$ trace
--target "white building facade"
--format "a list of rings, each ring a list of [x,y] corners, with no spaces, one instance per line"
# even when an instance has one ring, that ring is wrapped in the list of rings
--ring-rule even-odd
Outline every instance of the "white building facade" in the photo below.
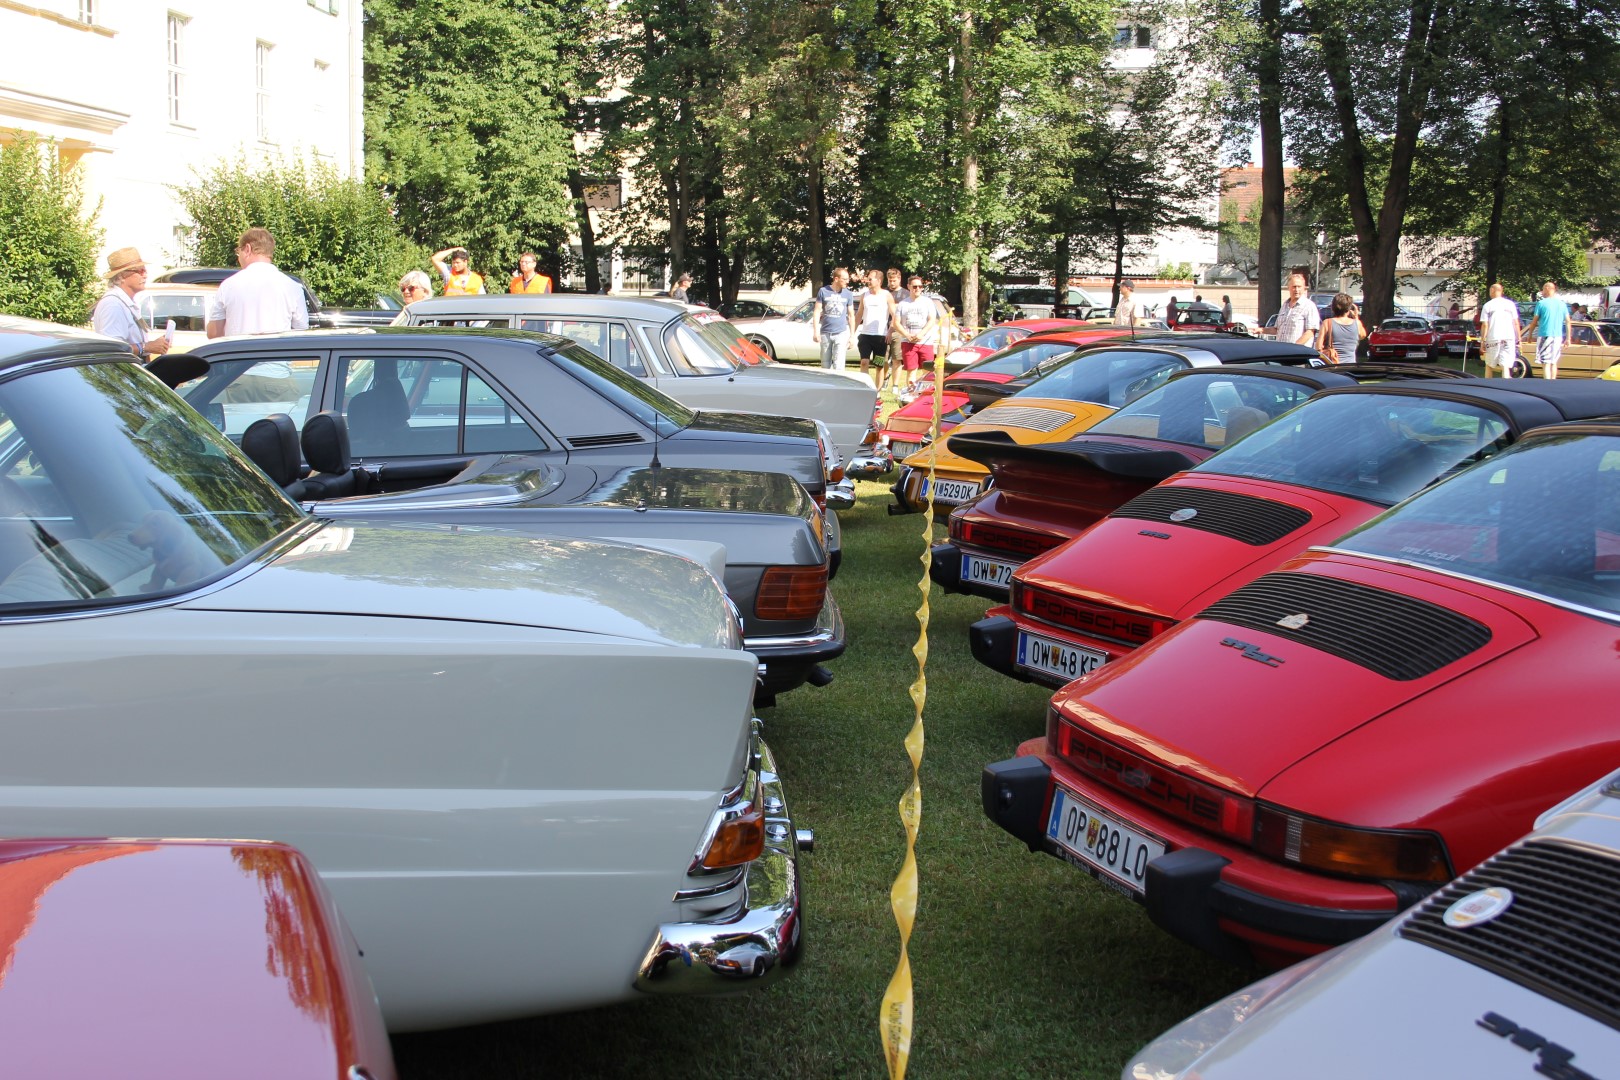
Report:
[[[363,164],[361,2],[352,0],[0,0],[0,39],[5,42],[5,62],[0,67],[0,145],[29,134],[54,140],[61,157],[83,171],[88,209],[97,206],[106,249],[137,245],[149,265],[171,264],[187,224],[168,187],[193,182],[193,170],[207,170],[225,159],[304,159],[322,161],[345,175],[361,176]]]

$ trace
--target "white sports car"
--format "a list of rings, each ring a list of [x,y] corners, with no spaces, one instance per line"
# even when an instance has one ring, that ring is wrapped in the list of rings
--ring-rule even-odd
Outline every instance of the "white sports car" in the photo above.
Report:
[[[431,1028],[588,1006],[648,991],[717,992],[767,983],[797,962],[801,934],[795,833],[769,752],[750,717],[756,659],[739,649],[738,619],[709,568],[680,554],[630,544],[429,526],[340,525],[304,514],[222,434],[140,367],[124,347],[96,335],[0,330],[0,728],[7,751],[0,769],[0,813],[11,836],[216,836],[294,843],[313,861],[353,929],[392,1030]],[[713,545],[675,545],[712,559]]]
[[[1123,1071],[1124,1080],[1289,1080],[1297,1078],[1467,1077],[1471,1080],[1526,1080],[1538,1076],[1577,1080],[1614,1076],[1620,1057],[1620,971],[1613,929],[1620,886],[1620,772],[1606,777],[1543,814],[1529,834],[1368,936],[1288,968],[1217,1002],[1152,1041]]]

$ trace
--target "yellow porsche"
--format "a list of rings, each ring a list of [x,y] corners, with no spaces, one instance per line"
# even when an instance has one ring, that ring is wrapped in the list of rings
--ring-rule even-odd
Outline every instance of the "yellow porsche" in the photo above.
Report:
[[[1099,344],[1035,369],[1024,379],[1005,384],[1012,392],[1008,397],[974,413],[950,434],[999,430],[1021,445],[1061,442],[1089,428],[1121,406],[1164,382],[1176,370],[1229,363],[1264,362],[1307,365],[1320,362],[1314,350],[1298,345],[1242,335],[1171,332],[1138,338],[1130,344]],[[930,492],[928,473],[931,460],[935,471],[931,489],[936,510],[960,505],[977,496],[986,485],[990,474],[983,465],[951,453],[946,446],[937,444],[925,447],[903,461],[898,481],[890,488],[896,499],[890,514],[921,512]]]

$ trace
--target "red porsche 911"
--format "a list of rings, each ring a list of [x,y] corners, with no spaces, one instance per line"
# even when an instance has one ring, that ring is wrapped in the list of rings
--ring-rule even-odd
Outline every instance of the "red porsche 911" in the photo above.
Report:
[[[1029,847],[1055,855],[1143,903],[1153,921],[1174,935],[1217,954],[1279,962],[1308,955],[1367,932],[1531,828],[1537,814],[1620,765],[1620,730],[1614,722],[1614,674],[1620,631],[1620,421],[1606,420],[1538,428],[1512,447],[1212,603],[1127,659],[1065,686],[1052,700],[1045,737],[1022,744],[1016,758],[988,765],[981,781],[984,812]]]

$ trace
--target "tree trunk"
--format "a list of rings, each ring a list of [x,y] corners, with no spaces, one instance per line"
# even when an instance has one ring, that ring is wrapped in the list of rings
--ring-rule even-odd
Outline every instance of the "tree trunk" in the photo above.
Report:
[[[665,179],[669,227],[668,233],[669,271],[672,281],[687,269],[687,195],[685,183],[686,159],[683,155],[677,159],[677,167]]]
[[[979,320],[979,249],[980,235],[977,200],[980,183],[979,158],[975,144],[977,124],[977,105],[974,82],[973,44],[973,22],[971,12],[963,12],[959,39],[959,72],[961,91],[961,137],[963,149],[963,176],[964,200],[970,223],[964,255],[961,291],[961,319],[969,334],[975,334]]]
[[[1492,179],[1492,202],[1486,240],[1485,263],[1485,278],[1482,289],[1481,304],[1488,293],[1489,285],[1497,281],[1502,253],[1502,223],[1511,155],[1511,131],[1510,108],[1507,102],[1499,101],[1497,109],[1498,142],[1495,173]]]
[[[571,165],[567,172],[567,182],[573,202],[581,246],[581,259],[583,263],[585,292],[593,294],[600,292],[600,269],[598,264],[595,237],[585,196],[583,177],[576,165]]]
[[[1260,20],[1263,36],[1257,71],[1259,87],[1259,115],[1262,181],[1257,259],[1257,294],[1258,316],[1262,324],[1279,312],[1281,299],[1285,190],[1281,112],[1282,89],[1281,64],[1282,30],[1281,0],[1260,0]]]
[[[1065,302],[1070,273],[1071,257],[1070,237],[1064,233],[1059,235],[1055,245],[1053,271],[1058,302]]]
[[[808,177],[809,215],[807,243],[811,293],[815,294],[826,282],[824,242],[825,228],[825,196],[819,150],[812,150],[808,164]]]

